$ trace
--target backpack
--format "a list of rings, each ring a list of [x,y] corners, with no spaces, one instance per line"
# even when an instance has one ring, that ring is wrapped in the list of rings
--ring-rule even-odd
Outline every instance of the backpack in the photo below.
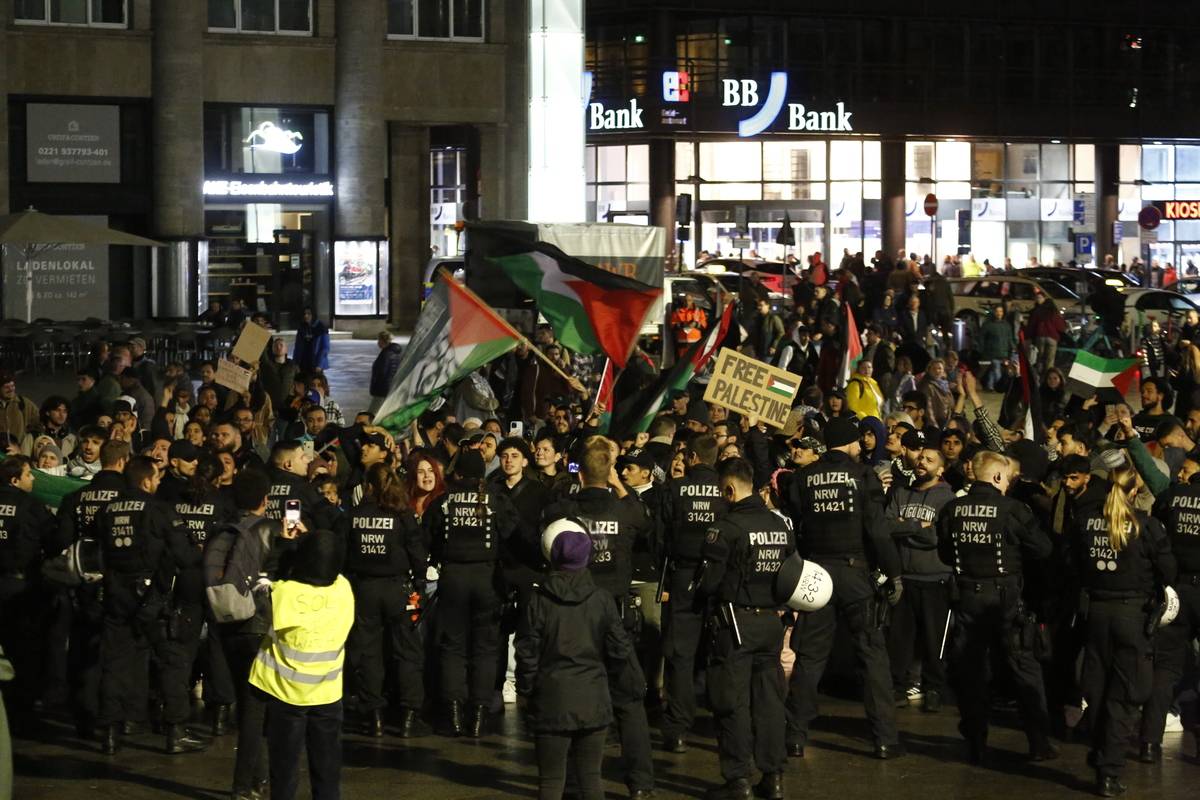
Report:
[[[208,542],[204,552],[203,565],[206,596],[215,621],[220,623],[241,622],[254,618],[257,609],[251,589],[260,572],[261,552],[253,534],[257,527],[246,529],[239,525],[227,525],[220,530]]]
[[[98,583],[103,579],[103,553],[98,540],[90,537],[82,537],[66,548],[61,554],[45,561],[42,566],[42,576],[54,584],[70,587]]]

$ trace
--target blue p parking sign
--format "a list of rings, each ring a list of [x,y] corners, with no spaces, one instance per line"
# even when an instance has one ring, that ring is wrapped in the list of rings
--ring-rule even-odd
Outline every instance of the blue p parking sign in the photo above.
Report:
[[[1094,247],[1094,234],[1076,234],[1075,239],[1075,251],[1077,255],[1089,255],[1093,253]]]

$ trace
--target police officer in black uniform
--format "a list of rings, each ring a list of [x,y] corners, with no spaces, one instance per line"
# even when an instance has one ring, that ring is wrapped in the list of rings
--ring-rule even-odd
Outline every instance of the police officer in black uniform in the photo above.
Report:
[[[710,528],[702,545],[699,592],[715,600],[712,634],[713,644],[708,673],[708,690],[716,724],[721,773],[726,784],[707,793],[710,800],[743,800],[752,797],[750,781],[755,765],[764,774],[755,793],[770,800],[783,799],[783,770],[786,765],[784,697],[784,683],[780,658],[783,627],[774,589],[776,576],[785,559],[795,550],[794,536],[783,518],[769,510],[754,489],[753,467],[742,458],[723,461],[720,472],[720,488],[730,505],[727,513]]]
[[[579,466],[580,490],[552,505],[543,518],[545,522],[566,518],[577,519],[588,532],[594,546],[589,570],[598,587],[611,593],[620,611],[627,631],[636,631],[637,614],[629,599],[633,573],[633,551],[636,540],[651,535],[651,525],[645,507],[625,489],[616,473],[617,445],[606,437],[592,436],[583,443]],[[633,798],[653,798],[654,778],[649,729],[645,707],[645,679],[635,653],[631,654],[623,669],[611,669],[609,675],[610,693],[625,765],[626,783]]]
[[[45,593],[39,588],[37,576],[43,559],[60,553],[67,543],[61,540],[52,516],[45,506],[33,497],[33,473],[30,459],[23,456],[10,456],[0,463],[0,638],[0,644],[13,662],[18,682],[7,694],[9,704],[22,711],[32,706],[32,701],[39,696],[41,671],[40,652],[46,613]]]
[[[287,500],[299,500],[301,504],[301,520],[307,530],[336,530],[340,511],[324,499],[308,480],[313,457],[301,443],[293,440],[277,443],[272,450],[271,463],[266,472],[271,483],[265,518],[277,521],[283,520]]]
[[[1124,762],[1126,745],[1138,718],[1140,704],[1149,699],[1153,688],[1152,636],[1154,624],[1148,624],[1147,611],[1157,607],[1157,594],[1176,579],[1176,561],[1161,522],[1135,509],[1132,502],[1143,485],[1134,467],[1126,466],[1113,471],[1108,501],[1102,506],[1093,506],[1074,520],[1070,535],[1074,565],[1087,599],[1085,615],[1087,634],[1081,684],[1092,716],[1093,765],[1097,772],[1097,794],[1110,798],[1126,791],[1119,779]]]
[[[788,700],[788,752],[795,757],[803,757],[811,721],[817,717],[817,688],[828,660],[838,623],[847,625],[864,678],[864,704],[874,739],[876,758],[887,759],[904,755],[896,727],[890,667],[882,621],[884,604],[893,605],[900,599],[902,566],[883,514],[883,489],[873,469],[857,462],[860,434],[853,418],[839,417],[829,420],[824,433],[827,452],[793,477],[784,506],[795,524],[801,555],[825,568],[833,579],[833,599],[822,609],[797,618],[790,644],[796,655]],[[873,564],[882,572],[883,586],[871,577]],[[877,596],[885,588],[885,596]]]
[[[77,731],[83,739],[90,737],[98,710],[99,692],[100,638],[103,615],[101,583],[79,585],[74,590],[73,618],[68,651],[69,664],[68,670],[73,682],[73,704]],[[130,456],[130,448],[127,442],[109,440],[100,447],[99,458],[101,468],[89,482],[64,497],[60,504],[57,517],[61,540],[69,546],[82,538],[97,539],[96,518],[100,511],[126,487],[123,471]]]
[[[367,714],[367,734],[378,737],[384,734],[385,637],[389,644],[399,683],[398,699],[401,709],[400,734],[403,739],[424,733],[418,718],[424,702],[424,648],[417,625],[425,586],[428,551],[419,523],[409,508],[403,482],[387,463],[373,463],[364,474],[362,500],[349,514],[342,516],[340,533],[346,544],[345,570],[355,595],[355,622],[347,642],[347,652],[360,706]]]
[[[190,735],[183,726],[190,713],[188,682],[191,665],[185,649],[167,637],[164,620],[168,596],[177,573],[190,565],[185,525],[171,507],[153,496],[161,477],[154,460],[142,455],[131,458],[124,471],[127,486],[98,513],[96,524],[104,556],[104,615],[101,648],[100,704],[97,724],[102,730],[102,750],[111,756],[118,749],[121,723],[145,721],[147,714],[148,656],[152,648],[158,658],[167,751],[174,754],[202,748],[203,743]]]
[[[462,449],[457,457],[456,474],[444,496],[426,514],[424,521],[430,541],[432,559],[439,567],[438,635],[442,693],[447,706],[450,735],[482,736],[488,708],[495,689],[500,633],[500,615],[504,594],[498,564],[502,544],[517,527],[516,514],[507,498],[484,483],[485,467],[479,451]],[[464,724],[464,705],[470,703],[470,719]]]
[[[667,554],[666,585],[663,589],[665,685],[667,695],[662,724],[664,750],[676,753],[686,752],[685,736],[692,726],[696,712],[695,701],[694,670],[705,624],[704,600],[696,594],[693,583],[707,532],[728,509],[728,503],[722,495],[715,467],[718,449],[715,437],[706,434],[692,438],[686,451],[687,471],[683,478],[670,481],[662,491],[663,505],[660,512]]]
[[[954,604],[956,623],[949,657],[951,678],[960,708],[959,730],[968,743],[970,760],[977,764],[985,763],[990,695],[987,679],[993,648],[1001,649],[1013,674],[1032,759],[1039,761],[1055,758],[1058,752],[1049,741],[1049,721],[1041,668],[1032,651],[1033,622],[1021,599],[1024,555],[1040,560],[1050,556],[1053,544],[1026,505],[1004,495],[1016,474],[1015,461],[992,451],[980,451],[971,461],[974,479],[966,495],[947,504],[939,514],[937,525],[939,555],[944,563],[950,564],[955,571]]]
[[[1200,634],[1200,472],[1196,472],[1187,483],[1172,485],[1168,491],[1157,498],[1153,515],[1164,524],[1177,565],[1178,575],[1172,585],[1176,590],[1180,604],[1178,616],[1172,623],[1159,629],[1154,640],[1154,672],[1153,691],[1143,708],[1140,738],[1139,760],[1150,764],[1162,758],[1162,742],[1166,718],[1182,677],[1190,643]]]
[[[185,438],[172,442],[168,450],[167,466],[155,497],[161,500],[174,504],[187,493],[191,484],[191,479],[195,474],[202,451]]]

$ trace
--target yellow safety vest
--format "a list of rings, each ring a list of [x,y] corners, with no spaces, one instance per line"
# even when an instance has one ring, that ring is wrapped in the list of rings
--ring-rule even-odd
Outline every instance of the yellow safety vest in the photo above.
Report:
[[[250,672],[250,684],[290,705],[309,706],[329,704],[342,699],[344,652],[345,642],[354,621],[354,597],[348,580],[340,574],[332,585],[323,587],[292,581],[278,581],[272,587],[272,630],[264,638]]]

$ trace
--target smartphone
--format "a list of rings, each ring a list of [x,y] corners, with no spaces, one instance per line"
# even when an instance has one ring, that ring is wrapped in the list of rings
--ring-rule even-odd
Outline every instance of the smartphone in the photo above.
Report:
[[[511,437],[521,438],[524,434],[524,426],[522,421],[515,421],[510,423],[508,436]]]
[[[579,472],[579,464],[575,462],[569,462],[567,468],[569,473],[575,474]]]
[[[315,455],[314,448],[314,442],[311,440],[307,440],[302,443],[302,447],[306,455],[311,459]]]
[[[301,502],[297,499],[289,499],[285,501],[284,520],[289,527],[299,523],[301,516]]]

